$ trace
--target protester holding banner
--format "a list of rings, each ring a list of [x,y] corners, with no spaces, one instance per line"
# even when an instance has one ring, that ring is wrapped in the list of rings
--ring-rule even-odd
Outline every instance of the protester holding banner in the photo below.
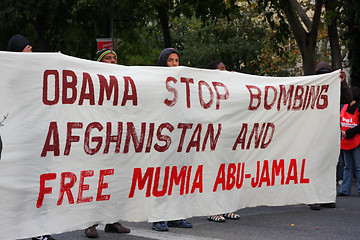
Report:
[[[117,56],[115,52],[111,50],[106,48],[102,48],[96,53],[97,55],[97,61],[102,62],[108,63],[117,64]],[[130,233],[130,229],[123,226],[118,222],[117,222],[110,224],[106,224],[104,230],[105,232],[120,233]],[[85,235],[89,238],[97,238],[99,235],[96,229],[97,225],[97,224],[94,225],[86,229],[85,230]]]
[[[343,176],[343,183],[339,189],[338,196],[349,196],[351,193],[351,189],[353,173],[356,172],[356,186],[360,195],[360,127],[359,122],[360,100],[360,88],[353,86],[351,87],[353,98],[354,100],[349,104],[345,104],[341,111],[340,116],[342,136],[341,145],[341,149],[343,150],[345,166]]]
[[[210,221],[219,222],[223,222],[227,219],[238,220],[240,217],[241,216],[237,214],[232,212],[229,212],[229,213],[213,215],[208,216],[208,220]],[[226,67],[224,64],[221,60],[214,60],[207,65],[207,69],[211,69],[215,70],[226,71]]]
[[[160,66],[169,67],[176,67],[180,65],[180,55],[176,49],[172,48],[165,48],[161,53],[159,57],[158,65]],[[192,228],[192,224],[184,219],[180,219],[180,220],[167,221],[153,222],[152,229],[158,231],[169,231],[169,227],[188,228]]]
[[[341,87],[340,104],[347,104],[351,102],[352,100],[352,92],[346,80],[346,76],[345,72],[341,70],[340,73]],[[323,61],[322,61],[318,63],[315,69],[315,75],[328,73],[332,72],[330,64],[327,63]]]
[[[9,43],[8,41],[7,51],[18,52],[32,52],[32,46],[31,46],[29,41],[23,36],[19,34],[16,34],[10,38]],[[32,240],[55,240],[54,238],[49,235],[45,235],[41,236],[33,237]],[[1,154],[2,148],[1,137],[0,139],[1,146],[0,151],[0,157],[1,159]]]
[[[340,73],[341,84],[340,101],[341,109],[344,104],[349,104],[352,100],[352,94],[349,86],[346,80],[346,76],[345,72],[341,70]],[[340,184],[343,178],[344,163],[342,150],[340,150],[340,154],[338,163],[337,168],[337,182]],[[323,61],[320,61],[315,68],[316,74],[320,74],[327,73],[331,72],[331,66],[327,63]]]
[[[7,48],[8,51],[19,52],[32,52],[32,46],[31,46],[29,41],[23,36],[19,34],[16,34],[9,40]]]
[[[341,86],[340,99],[340,104],[346,104],[351,102],[353,97],[352,98],[352,93],[348,84],[347,84],[345,72],[341,70],[340,73]],[[332,67],[326,62],[322,61],[320,62],[319,62],[315,68],[315,73],[316,75],[329,73],[332,72]],[[319,210],[322,208],[320,207],[336,208],[336,203],[334,202],[332,203],[326,203],[320,204],[316,203],[314,204],[310,204],[310,209],[313,210]],[[339,161],[341,161],[341,159],[339,156]]]
[[[7,51],[20,52],[32,52],[32,46],[31,46],[29,41],[23,36],[19,34],[16,34],[10,38],[9,43],[8,41]],[[1,160],[2,144],[2,140],[0,135],[0,158]]]
[[[29,41],[23,36],[19,34],[16,34],[10,38],[9,43],[8,41],[7,51],[20,52],[32,52],[32,46],[31,46]],[[2,144],[1,135],[0,137],[0,158],[1,160]]]
[[[158,65],[160,66],[169,67],[175,67],[180,65],[180,56],[177,50],[173,48],[165,48],[161,53],[159,57]]]

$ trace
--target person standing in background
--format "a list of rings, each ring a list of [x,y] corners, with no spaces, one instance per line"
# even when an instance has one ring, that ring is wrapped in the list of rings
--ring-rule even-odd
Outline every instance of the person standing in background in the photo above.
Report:
[[[351,88],[353,97],[353,101],[349,104],[345,104],[341,111],[340,116],[341,128],[342,136],[341,145],[341,149],[343,152],[345,166],[343,174],[343,182],[338,192],[337,196],[350,196],[351,191],[352,179],[355,172],[356,184],[358,190],[358,194],[360,194],[360,126],[359,122],[360,100],[360,88],[353,86]]]

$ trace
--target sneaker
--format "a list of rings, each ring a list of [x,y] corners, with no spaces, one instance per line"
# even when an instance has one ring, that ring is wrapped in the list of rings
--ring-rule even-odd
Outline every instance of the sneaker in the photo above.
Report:
[[[321,208],[320,204],[311,204],[309,205],[311,210],[320,210]]]
[[[49,235],[45,235],[41,236],[33,237],[32,240],[56,240],[54,238]]]
[[[104,231],[106,232],[119,233],[130,233],[130,229],[123,226],[118,222],[111,224],[106,224],[105,227]]]
[[[86,237],[91,238],[97,238],[99,235],[96,229],[96,226],[92,226],[90,227],[86,229],[85,228],[85,233]]]
[[[333,203],[328,203],[320,204],[321,207],[330,208],[336,208],[336,203],[335,202]]]
[[[160,221],[162,222],[154,222],[152,226],[152,229],[156,231],[169,231],[169,229],[165,221]]]
[[[337,196],[350,196],[341,192],[339,192],[338,191]]]
[[[168,221],[168,227],[186,228],[192,228],[192,224],[183,219],[180,220]]]

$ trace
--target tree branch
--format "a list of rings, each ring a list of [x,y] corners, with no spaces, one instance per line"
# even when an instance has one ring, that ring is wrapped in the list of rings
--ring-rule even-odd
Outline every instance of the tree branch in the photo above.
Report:
[[[312,24],[310,19],[300,4],[297,0],[290,0],[292,5],[294,6],[295,10],[302,21],[306,27],[308,31],[311,29]]]
[[[318,26],[320,22],[320,18],[323,4],[323,0],[316,0],[315,3],[315,10],[314,14],[313,21],[310,33],[310,41],[315,47],[318,31]]]
[[[291,28],[297,43],[298,43],[300,51],[304,46],[307,33],[304,28],[296,12],[295,7],[293,1],[281,0],[280,1],[281,7],[285,14],[287,20]]]

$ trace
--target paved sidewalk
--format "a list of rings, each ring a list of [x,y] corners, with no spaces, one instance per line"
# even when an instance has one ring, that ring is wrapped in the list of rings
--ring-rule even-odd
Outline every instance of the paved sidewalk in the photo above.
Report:
[[[100,235],[98,239],[111,239],[109,240],[121,239],[125,240],[156,239],[164,240],[171,239],[179,240],[186,239],[193,240],[220,239],[231,240],[235,239],[254,240],[272,239],[285,240],[309,239],[314,240],[360,240],[360,197],[353,185],[352,195],[348,197],[337,197],[337,208],[322,208],[320,211],[310,210],[308,206],[303,204],[299,205],[272,207],[264,207],[248,208],[237,211],[241,216],[240,220],[228,220],[223,223],[217,223],[208,221],[206,217],[195,217],[188,220],[194,224],[193,229],[182,229],[170,228],[170,232],[157,232],[151,229],[151,224],[143,222],[139,223],[121,222],[124,226],[128,227],[133,231],[129,234],[113,234],[103,232],[103,226],[98,226],[98,231]],[[83,240],[87,239],[82,230],[71,232],[52,236],[59,240]]]

